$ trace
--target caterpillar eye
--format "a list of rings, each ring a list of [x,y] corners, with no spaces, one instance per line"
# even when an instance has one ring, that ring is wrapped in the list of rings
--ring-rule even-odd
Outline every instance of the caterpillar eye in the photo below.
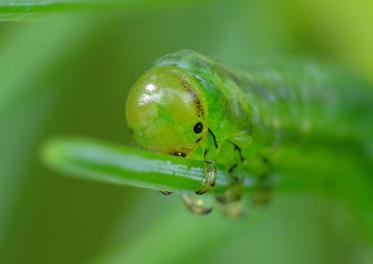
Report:
[[[200,122],[198,122],[198,123],[194,125],[193,129],[194,133],[198,134],[202,132],[203,130],[203,124]]]

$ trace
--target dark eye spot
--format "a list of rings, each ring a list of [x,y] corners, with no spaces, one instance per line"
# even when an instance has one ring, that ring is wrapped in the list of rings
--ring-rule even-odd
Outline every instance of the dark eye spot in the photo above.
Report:
[[[198,122],[198,123],[194,125],[193,129],[194,133],[198,134],[202,132],[203,130],[203,124],[200,122]]]

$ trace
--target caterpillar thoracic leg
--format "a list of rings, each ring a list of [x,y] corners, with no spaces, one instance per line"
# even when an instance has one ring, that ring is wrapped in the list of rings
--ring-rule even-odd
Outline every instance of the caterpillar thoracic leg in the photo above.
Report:
[[[183,193],[182,195],[182,199],[187,208],[193,213],[204,215],[202,214],[208,214],[213,210],[212,207],[206,207],[205,202],[201,197],[199,197],[192,193]]]

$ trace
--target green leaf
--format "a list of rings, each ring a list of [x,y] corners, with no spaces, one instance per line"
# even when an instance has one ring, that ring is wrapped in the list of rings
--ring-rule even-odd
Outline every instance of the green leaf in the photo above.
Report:
[[[204,176],[204,162],[155,153],[98,141],[94,139],[57,137],[46,142],[42,150],[42,157],[46,165],[66,175],[107,183],[132,186],[156,190],[180,192],[185,191],[195,191],[200,189]],[[325,187],[325,183],[331,181],[335,183],[340,182],[327,170],[312,162],[308,164],[301,154],[289,157],[291,153],[290,148],[275,160],[275,166],[279,169],[272,176],[269,184],[281,192],[328,191]],[[223,193],[230,184],[229,176],[224,168],[218,164],[217,184],[210,192],[215,193]],[[258,188],[258,177],[254,177],[249,171],[244,171],[246,193]],[[308,173],[299,173],[295,164],[302,164],[301,171],[306,168],[312,172]]]
[[[201,188],[201,184],[203,179],[204,164],[203,162],[138,150],[126,147],[109,144],[86,139],[71,139],[57,138],[47,142],[43,150],[43,159],[48,166],[61,172],[67,175],[74,175],[81,178],[116,184],[126,185],[157,190],[173,191],[177,192],[190,190],[195,191]],[[215,193],[222,193],[229,185],[228,176],[223,169],[219,166],[217,186],[211,191]],[[246,177],[245,184],[248,191],[253,187],[253,181],[250,177]]]
[[[17,20],[27,18],[32,18],[40,15],[58,11],[83,10],[94,9],[99,10],[110,9],[115,10],[119,8],[126,8],[130,7],[139,8],[174,6],[182,4],[198,3],[201,1],[189,1],[185,0],[181,1],[163,0],[86,0],[19,0],[15,1],[11,0],[0,0],[0,20]]]

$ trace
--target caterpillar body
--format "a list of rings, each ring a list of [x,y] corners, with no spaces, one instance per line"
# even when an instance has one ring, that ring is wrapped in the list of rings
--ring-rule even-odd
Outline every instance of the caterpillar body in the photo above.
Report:
[[[371,87],[345,71],[324,65],[320,66],[310,62],[298,62],[282,61],[257,65],[245,70],[231,69],[222,64],[193,51],[183,51],[161,57],[132,87],[127,100],[126,113],[129,128],[138,143],[149,150],[205,161],[205,179],[200,190],[196,190],[197,194],[202,194],[214,187],[216,174],[215,163],[223,163],[232,177],[232,186],[223,197],[217,199],[223,204],[233,204],[241,198],[242,194],[240,184],[246,172],[256,175],[261,191],[256,200],[266,200],[263,190],[268,190],[267,178],[275,172],[316,177],[326,174],[335,174],[337,178],[344,178],[346,183],[350,182],[352,177],[363,177],[369,184],[364,186],[373,186],[373,91]],[[200,198],[184,194],[184,200],[192,212],[206,213],[212,211],[202,206]],[[234,215],[239,213],[229,207],[228,212]]]

